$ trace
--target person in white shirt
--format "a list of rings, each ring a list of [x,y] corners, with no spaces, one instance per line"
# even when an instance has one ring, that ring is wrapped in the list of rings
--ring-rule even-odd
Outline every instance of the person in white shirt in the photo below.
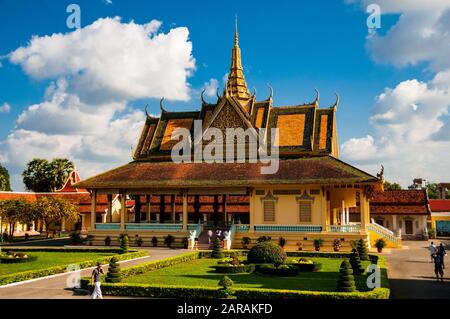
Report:
[[[428,249],[429,249],[431,260],[431,262],[434,262],[434,257],[438,251],[437,247],[435,246],[433,242],[431,242],[431,243]]]
[[[212,229],[208,230],[207,235],[208,233],[208,243],[211,244],[211,242],[213,234],[212,230],[210,230]]]

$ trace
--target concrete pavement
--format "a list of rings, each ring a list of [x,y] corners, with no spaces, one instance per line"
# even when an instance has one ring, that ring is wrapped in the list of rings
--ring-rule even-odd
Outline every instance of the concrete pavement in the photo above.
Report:
[[[396,299],[431,299],[450,298],[450,256],[444,261],[448,269],[444,269],[444,283],[436,282],[434,270],[434,265],[431,260],[428,250],[431,240],[430,241],[403,241],[404,248],[400,249],[391,249],[386,251],[388,267],[388,273],[391,290],[391,298]],[[448,253],[450,240],[432,240],[436,244],[443,242]]]
[[[0,299],[63,299],[90,298],[86,294],[75,291],[71,289],[67,288],[67,281],[71,274],[60,274],[46,278],[40,278],[27,283],[9,285],[3,288],[0,285]],[[155,248],[148,248],[149,256],[147,257],[126,261],[120,262],[122,267],[127,267],[175,256],[187,252],[187,250],[181,249]],[[81,276],[90,276],[93,268],[82,270]],[[104,265],[103,269],[105,274],[108,267]],[[108,299],[113,298],[108,296]]]

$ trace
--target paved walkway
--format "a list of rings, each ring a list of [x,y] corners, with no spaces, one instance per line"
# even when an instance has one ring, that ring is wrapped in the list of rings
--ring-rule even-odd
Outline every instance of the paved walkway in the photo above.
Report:
[[[390,249],[386,251],[386,255],[388,264],[388,272],[391,289],[391,298],[398,299],[427,299],[450,298],[450,256],[444,261],[448,269],[444,269],[444,283],[436,282],[434,271],[434,265],[431,261],[428,249],[430,242],[422,241],[403,241],[404,249]],[[446,244],[446,249],[450,254],[450,240],[433,240],[434,244],[442,242]]]
[[[71,289],[67,288],[67,280],[70,274],[63,274],[49,278],[38,279],[34,281],[26,283],[14,285],[3,288],[0,287],[0,299],[57,299],[90,298],[84,293],[78,293]],[[148,248],[149,255],[150,256],[134,260],[120,262],[122,267],[127,267],[175,256],[186,252],[187,250],[182,249]],[[82,271],[82,276],[88,276],[91,274],[92,268]],[[106,274],[107,266],[104,265],[103,269]],[[113,298],[108,296],[108,299]]]

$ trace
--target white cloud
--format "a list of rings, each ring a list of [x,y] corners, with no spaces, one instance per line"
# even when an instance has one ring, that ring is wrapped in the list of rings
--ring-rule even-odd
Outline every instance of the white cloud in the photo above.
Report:
[[[435,75],[430,81],[411,79],[402,81],[393,88],[386,88],[377,98],[370,121],[374,134],[359,138],[352,138],[342,144],[340,153],[344,159],[355,162],[360,167],[372,172],[378,171],[381,162],[386,166],[386,179],[402,183],[403,187],[409,185],[414,177],[422,177],[428,180],[441,181],[450,179],[450,126],[449,122],[450,102],[450,47],[450,1],[429,0],[409,1],[404,0],[394,1],[372,1],[365,0],[361,1],[363,7],[373,2],[380,5],[382,14],[391,13],[401,14],[398,22],[383,36],[377,34],[367,39],[366,45],[372,57],[376,62],[387,63],[400,67],[426,62]]]
[[[0,106],[0,113],[6,113],[10,112],[11,108],[10,104],[6,102],[1,105]]]
[[[219,85],[219,83],[217,79],[213,78],[208,81],[209,82],[204,83],[203,88],[204,90],[205,88],[205,95],[209,97],[213,97],[216,96]]]
[[[56,33],[49,36],[34,36],[26,47],[21,47],[10,53],[10,62],[20,64],[26,74],[36,79],[56,79],[64,77],[68,84],[68,92],[76,94],[84,101],[93,102],[112,100],[165,97],[174,100],[188,100],[190,90],[187,79],[195,68],[195,60],[192,55],[192,43],[188,40],[189,32],[185,27],[172,28],[168,33],[157,33],[162,23],[156,20],[141,25],[133,22],[122,23],[119,18],[102,18],[83,28],[66,34]]]
[[[50,36],[33,37],[28,45],[17,49],[9,55],[10,61],[20,65],[26,74],[37,80],[46,79],[52,80],[45,91],[43,100],[27,107],[17,118],[15,127],[5,139],[0,141],[0,162],[5,163],[10,172],[13,189],[23,190],[21,174],[27,162],[36,157],[43,158],[66,157],[74,162],[83,178],[87,178],[132,160],[131,148],[136,146],[145,118],[144,113],[128,107],[129,102],[139,98],[164,97],[174,100],[189,100],[191,91],[187,78],[195,69],[195,61],[192,55],[192,44],[188,39],[189,31],[182,27],[175,28],[166,33],[158,33],[161,22],[154,20],[147,24],[121,23],[119,18],[98,20],[82,29],[66,34],[54,34]]]

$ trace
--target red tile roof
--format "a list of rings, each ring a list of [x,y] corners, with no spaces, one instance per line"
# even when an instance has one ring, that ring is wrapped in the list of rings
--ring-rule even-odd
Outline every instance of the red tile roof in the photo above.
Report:
[[[429,200],[431,211],[434,212],[450,212],[450,200],[436,199],[431,199]]]
[[[398,190],[394,191],[385,191],[381,193],[376,193],[370,201],[370,215],[382,215],[386,214],[393,215],[427,215],[430,213],[427,195],[425,190]],[[359,207],[350,208],[350,213],[359,213]]]
[[[90,188],[130,188],[157,187],[190,187],[227,186],[246,186],[270,184],[319,184],[380,183],[377,178],[331,156],[321,156],[296,159],[280,160],[278,171],[274,174],[261,174],[261,168],[268,165],[260,162],[256,163],[186,163],[178,164],[171,162],[133,162],[77,183],[75,187]]]

